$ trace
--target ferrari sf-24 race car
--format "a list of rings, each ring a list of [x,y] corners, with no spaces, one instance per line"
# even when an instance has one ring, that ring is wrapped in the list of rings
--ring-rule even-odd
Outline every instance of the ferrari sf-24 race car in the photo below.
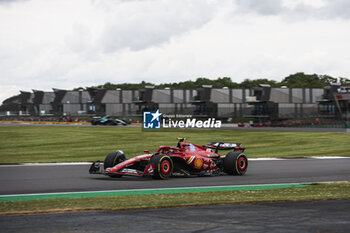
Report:
[[[143,177],[150,176],[156,179],[167,179],[172,176],[211,176],[228,174],[231,175],[245,175],[248,165],[248,160],[244,152],[245,148],[241,148],[241,144],[235,143],[212,142],[202,146],[195,145],[184,141],[184,138],[180,138],[176,147],[168,146],[161,146],[154,154],[147,150],[143,151],[147,153],[130,159],[126,159],[125,154],[120,150],[108,154],[103,163],[99,161],[93,162],[89,170],[90,174],[103,174],[112,177],[120,177],[124,175]],[[232,150],[224,157],[220,156],[217,150]]]

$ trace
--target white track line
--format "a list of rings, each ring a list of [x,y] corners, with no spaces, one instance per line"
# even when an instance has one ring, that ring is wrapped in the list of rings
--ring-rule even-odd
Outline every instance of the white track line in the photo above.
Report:
[[[93,163],[91,162],[67,162],[65,163],[30,163],[12,164],[8,164],[0,165],[0,167],[15,167],[32,166],[67,166],[74,165],[72,166],[81,165],[89,165]]]
[[[323,156],[325,157],[319,156],[315,156],[311,157],[307,157],[289,158],[248,158],[249,161],[273,161],[290,160],[307,159],[345,159],[350,158],[350,155],[349,157],[345,156]]]
[[[350,157],[344,157],[338,156],[340,157],[334,156],[335,157],[329,156],[323,156],[325,157],[319,156],[321,157],[312,157],[310,158],[319,159],[339,159],[346,158],[350,158]]]
[[[350,156],[346,157],[347,156],[323,156],[325,157],[319,156],[315,156],[317,157],[311,157],[291,158],[248,158],[249,161],[291,161],[303,159],[319,159],[323,160],[332,159],[350,159]],[[2,167],[14,167],[33,166],[67,166],[74,165],[72,166],[81,165],[89,165],[93,163],[91,162],[67,162],[63,163],[31,163],[11,164],[6,164],[0,165],[0,169]]]

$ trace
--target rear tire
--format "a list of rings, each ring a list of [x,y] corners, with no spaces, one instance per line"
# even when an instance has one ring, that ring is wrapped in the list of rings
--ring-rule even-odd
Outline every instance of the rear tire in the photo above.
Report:
[[[154,173],[153,178],[156,179],[161,179],[165,180],[172,176],[173,168],[173,163],[172,159],[168,156],[163,154],[155,154],[151,157],[150,162],[154,164]]]
[[[110,168],[113,167],[118,164],[126,160],[125,156],[124,154],[120,154],[117,152],[110,152],[106,157],[104,161],[104,169]],[[108,176],[115,177],[120,177],[123,175],[110,175]]]
[[[245,154],[241,151],[231,151],[233,152],[229,152],[224,159],[224,172],[225,172],[231,175],[243,175],[246,173],[248,166],[248,160]]]

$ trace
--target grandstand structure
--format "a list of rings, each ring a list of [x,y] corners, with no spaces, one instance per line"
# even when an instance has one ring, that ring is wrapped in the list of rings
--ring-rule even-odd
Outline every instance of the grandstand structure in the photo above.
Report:
[[[329,118],[350,121],[350,87],[333,84],[324,88],[273,88],[266,84],[261,84],[258,88],[250,89],[213,88],[207,84],[196,90],[156,89],[151,85],[139,90],[123,90],[119,89],[113,90],[91,88],[72,91],[68,90],[54,89],[50,92],[35,90],[31,92],[22,91],[17,95],[4,100],[0,108],[0,116],[60,116],[64,115],[81,116],[107,115],[120,117],[127,116],[140,116],[143,111],[154,111],[158,109],[164,114],[184,114],[199,117],[214,117],[219,119],[238,118],[255,118],[261,122],[285,119],[314,118]]]

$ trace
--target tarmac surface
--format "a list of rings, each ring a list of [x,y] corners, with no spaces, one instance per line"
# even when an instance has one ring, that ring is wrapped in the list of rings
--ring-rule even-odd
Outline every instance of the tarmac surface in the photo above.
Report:
[[[224,129],[246,130],[266,131],[277,131],[296,132],[326,132],[345,133],[349,133],[350,131],[349,132],[350,129],[342,128],[326,128],[318,127],[320,128],[314,127],[234,127],[231,125],[227,124],[223,124],[221,128]]]
[[[301,132],[325,132],[346,133],[350,133],[350,128],[328,127],[321,127],[323,126],[315,127],[291,127],[293,126],[287,127],[238,127],[233,124],[227,123],[223,123],[220,129],[233,130],[240,130],[273,131],[278,131]],[[97,127],[125,127],[142,128],[142,125],[134,124],[130,124],[126,126],[120,125],[113,126],[107,125],[96,125],[86,124],[86,122],[80,123],[70,123],[54,124],[58,122],[51,122],[53,123],[48,122],[47,124],[43,123],[39,124],[40,122],[36,123],[32,123],[28,122],[24,123],[16,122],[17,123],[11,122],[0,122],[0,126],[26,126],[30,125],[31,126],[62,126]]]
[[[307,232],[350,232],[350,216],[348,211],[350,208],[350,200],[331,200],[327,201],[291,202],[244,204],[190,207],[155,209],[120,211],[86,212],[64,213],[32,215],[14,216],[0,216],[0,226],[1,232],[24,232],[29,233],[33,232],[37,233],[44,232],[126,232],[130,233],[139,232],[169,232],[190,233],[223,232],[268,232],[272,233]]]
[[[329,200],[327,201],[292,202],[263,203],[190,207],[117,211],[100,211],[22,215],[0,216],[0,232],[133,232],[226,232],[350,232],[350,200]],[[127,190],[151,188],[188,187],[288,183],[338,181],[350,181],[350,158],[321,159],[311,158],[301,158],[299,159],[269,160],[251,160],[246,175],[242,176],[197,177],[193,178],[172,178],[168,180],[155,180],[146,178],[124,177],[116,179],[99,175],[88,174],[89,165],[0,165],[0,195],[11,194],[46,193],[84,191],[113,190]]]
[[[42,193],[70,192],[89,191],[112,190],[124,190],[141,189],[164,188],[189,187],[214,186],[243,185],[266,184],[297,183],[337,181],[350,181],[350,157],[348,158],[324,159],[307,158],[276,160],[254,160],[249,161],[248,170],[244,176],[229,176],[178,178],[172,178],[168,180],[154,180],[150,178],[129,177],[113,178],[102,175],[93,175],[88,173],[89,165],[58,165],[26,166],[18,166],[14,165],[0,166],[0,195]]]

